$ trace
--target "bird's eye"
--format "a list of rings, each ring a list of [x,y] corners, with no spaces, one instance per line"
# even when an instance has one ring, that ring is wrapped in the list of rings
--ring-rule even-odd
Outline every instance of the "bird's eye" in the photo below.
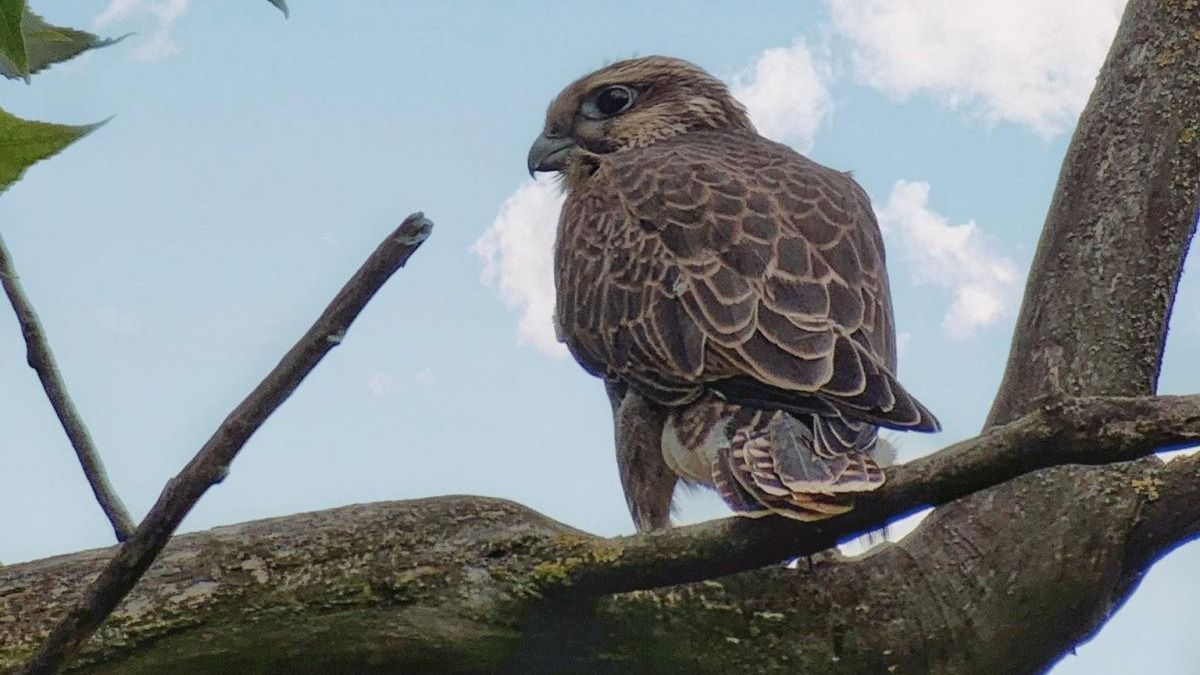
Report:
[[[584,113],[591,117],[600,118],[611,117],[626,111],[633,105],[635,98],[635,90],[623,85],[613,85],[601,90],[594,98],[590,106],[585,106]]]

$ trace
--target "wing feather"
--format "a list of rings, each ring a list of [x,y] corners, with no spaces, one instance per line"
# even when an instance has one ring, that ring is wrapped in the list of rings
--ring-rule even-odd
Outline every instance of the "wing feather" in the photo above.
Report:
[[[826,414],[896,428],[936,429],[937,421],[894,377],[895,342],[881,237],[866,196],[848,175],[825,168],[782,146],[753,135],[728,132],[697,132],[608,156],[595,175],[568,196],[560,221],[555,265],[561,334],[573,353],[590,369],[623,379],[664,405],[694,400],[706,387],[734,402],[810,414]]]

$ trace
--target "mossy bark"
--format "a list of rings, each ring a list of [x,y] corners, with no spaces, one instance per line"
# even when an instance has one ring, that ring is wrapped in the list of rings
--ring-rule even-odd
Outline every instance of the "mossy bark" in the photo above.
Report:
[[[941,545],[926,549],[904,540],[857,561],[828,556],[679,586],[596,597],[561,593],[582,550],[594,565],[621,553],[607,541],[584,534],[509,501],[460,496],[371,504],[241,524],[177,537],[70,667],[72,673],[477,673],[506,672],[659,673],[663,672],[978,673],[1035,672],[1046,665],[1045,653],[1060,654],[1106,618],[1165,547],[1197,527],[1200,459],[1177,461],[1166,468],[1154,458],[1110,467],[1059,467],[1018,480],[1021,499],[1000,505],[1023,538],[971,538],[959,529],[945,528]],[[0,670],[20,665],[111,553],[108,548],[6,567],[0,574]],[[1078,482],[1089,486],[1086,495],[1058,489]],[[1188,530],[1170,520],[1190,511]],[[1161,527],[1139,539],[1138,527]]]

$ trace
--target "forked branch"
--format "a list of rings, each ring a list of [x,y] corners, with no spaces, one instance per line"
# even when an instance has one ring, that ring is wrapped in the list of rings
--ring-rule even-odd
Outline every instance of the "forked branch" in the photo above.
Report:
[[[291,394],[332,348],[341,342],[352,322],[384,283],[406,262],[432,231],[432,222],[417,212],[409,217],[377,247],[304,335],[252,392],[230,413],[187,466],[166,485],[150,512],[68,613],[50,634],[40,651],[22,672],[29,674],[56,673],[137,583],[186,515],[206,491],[226,476],[231,462],[251,436]]]

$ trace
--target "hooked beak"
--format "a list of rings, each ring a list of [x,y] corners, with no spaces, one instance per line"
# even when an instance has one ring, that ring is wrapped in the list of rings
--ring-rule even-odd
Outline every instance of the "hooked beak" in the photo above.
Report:
[[[559,136],[551,137],[543,133],[535,141],[530,149],[527,159],[527,167],[532,178],[536,172],[559,171],[564,170],[570,153],[576,146],[575,140],[568,136]]]

